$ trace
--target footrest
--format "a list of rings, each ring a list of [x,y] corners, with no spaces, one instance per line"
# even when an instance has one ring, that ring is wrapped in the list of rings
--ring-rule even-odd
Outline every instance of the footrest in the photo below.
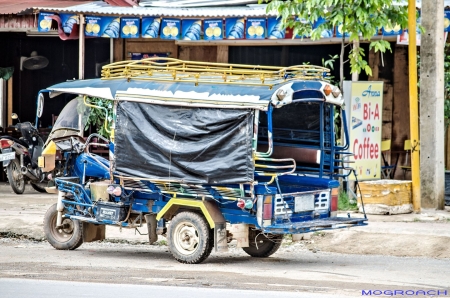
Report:
[[[293,234],[303,233],[322,230],[329,229],[335,229],[348,227],[355,226],[367,225],[367,218],[359,218],[337,217],[331,217],[329,218],[324,218],[301,222],[294,222],[283,224],[278,224],[266,227],[263,228],[264,232],[276,234],[284,234],[288,233]]]

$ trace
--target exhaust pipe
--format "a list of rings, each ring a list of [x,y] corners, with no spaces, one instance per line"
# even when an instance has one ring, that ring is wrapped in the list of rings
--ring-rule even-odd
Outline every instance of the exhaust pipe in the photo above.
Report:
[[[32,180],[39,180],[39,177],[35,176],[30,170],[28,170],[25,166],[21,168],[21,173],[27,177]]]

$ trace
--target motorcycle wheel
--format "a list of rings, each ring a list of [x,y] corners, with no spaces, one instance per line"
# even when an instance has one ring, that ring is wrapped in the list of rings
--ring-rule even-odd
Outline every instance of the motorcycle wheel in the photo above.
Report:
[[[55,248],[59,250],[73,250],[77,248],[82,245],[83,241],[83,227],[82,222],[76,220],[72,220],[68,218],[63,218],[62,223],[62,227],[58,228],[56,227],[57,217],[58,212],[56,208],[57,204],[53,204],[46,213],[44,217],[44,233],[46,237],[48,242]]]
[[[43,183],[34,183],[32,182],[30,183],[32,188],[38,192],[42,193],[46,193],[45,186],[47,184]]]
[[[16,194],[23,194],[23,193],[25,189],[25,179],[20,170],[20,163],[18,159],[17,158],[13,160],[12,159],[10,163],[7,167],[7,174],[9,182],[13,190]]]

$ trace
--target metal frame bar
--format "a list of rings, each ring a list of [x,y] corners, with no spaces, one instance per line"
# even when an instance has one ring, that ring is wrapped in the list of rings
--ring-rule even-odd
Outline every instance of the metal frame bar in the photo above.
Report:
[[[322,80],[327,81],[331,70],[320,66],[308,65],[301,65],[286,67],[258,66],[222,63],[210,63],[190,61],[186,61],[170,58],[153,57],[136,61],[122,61],[103,66],[102,71],[102,79],[133,78],[142,80],[163,81],[192,82],[196,84],[202,82],[206,83],[247,85],[272,86],[277,83],[294,79],[313,80]]]

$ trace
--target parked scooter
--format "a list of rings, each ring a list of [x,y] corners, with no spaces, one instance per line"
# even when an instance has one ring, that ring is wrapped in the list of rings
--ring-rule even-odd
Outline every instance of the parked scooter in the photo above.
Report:
[[[38,166],[38,158],[41,154],[44,143],[38,132],[37,128],[33,126],[30,122],[25,122],[21,123],[19,118],[19,122],[13,127],[21,133],[21,138],[16,138],[5,135],[0,137],[0,146],[2,154],[0,154],[0,161],[2,161],[10,184],[13,190],[17,194],[21,194],[24,192],[26,184],[29,180],[31,185],[37,192],[46,192],[44,188],[39,185],[45,178],[41,170]],[[12,115],[12,119],[18,119],[17,114],[13,113]]]

